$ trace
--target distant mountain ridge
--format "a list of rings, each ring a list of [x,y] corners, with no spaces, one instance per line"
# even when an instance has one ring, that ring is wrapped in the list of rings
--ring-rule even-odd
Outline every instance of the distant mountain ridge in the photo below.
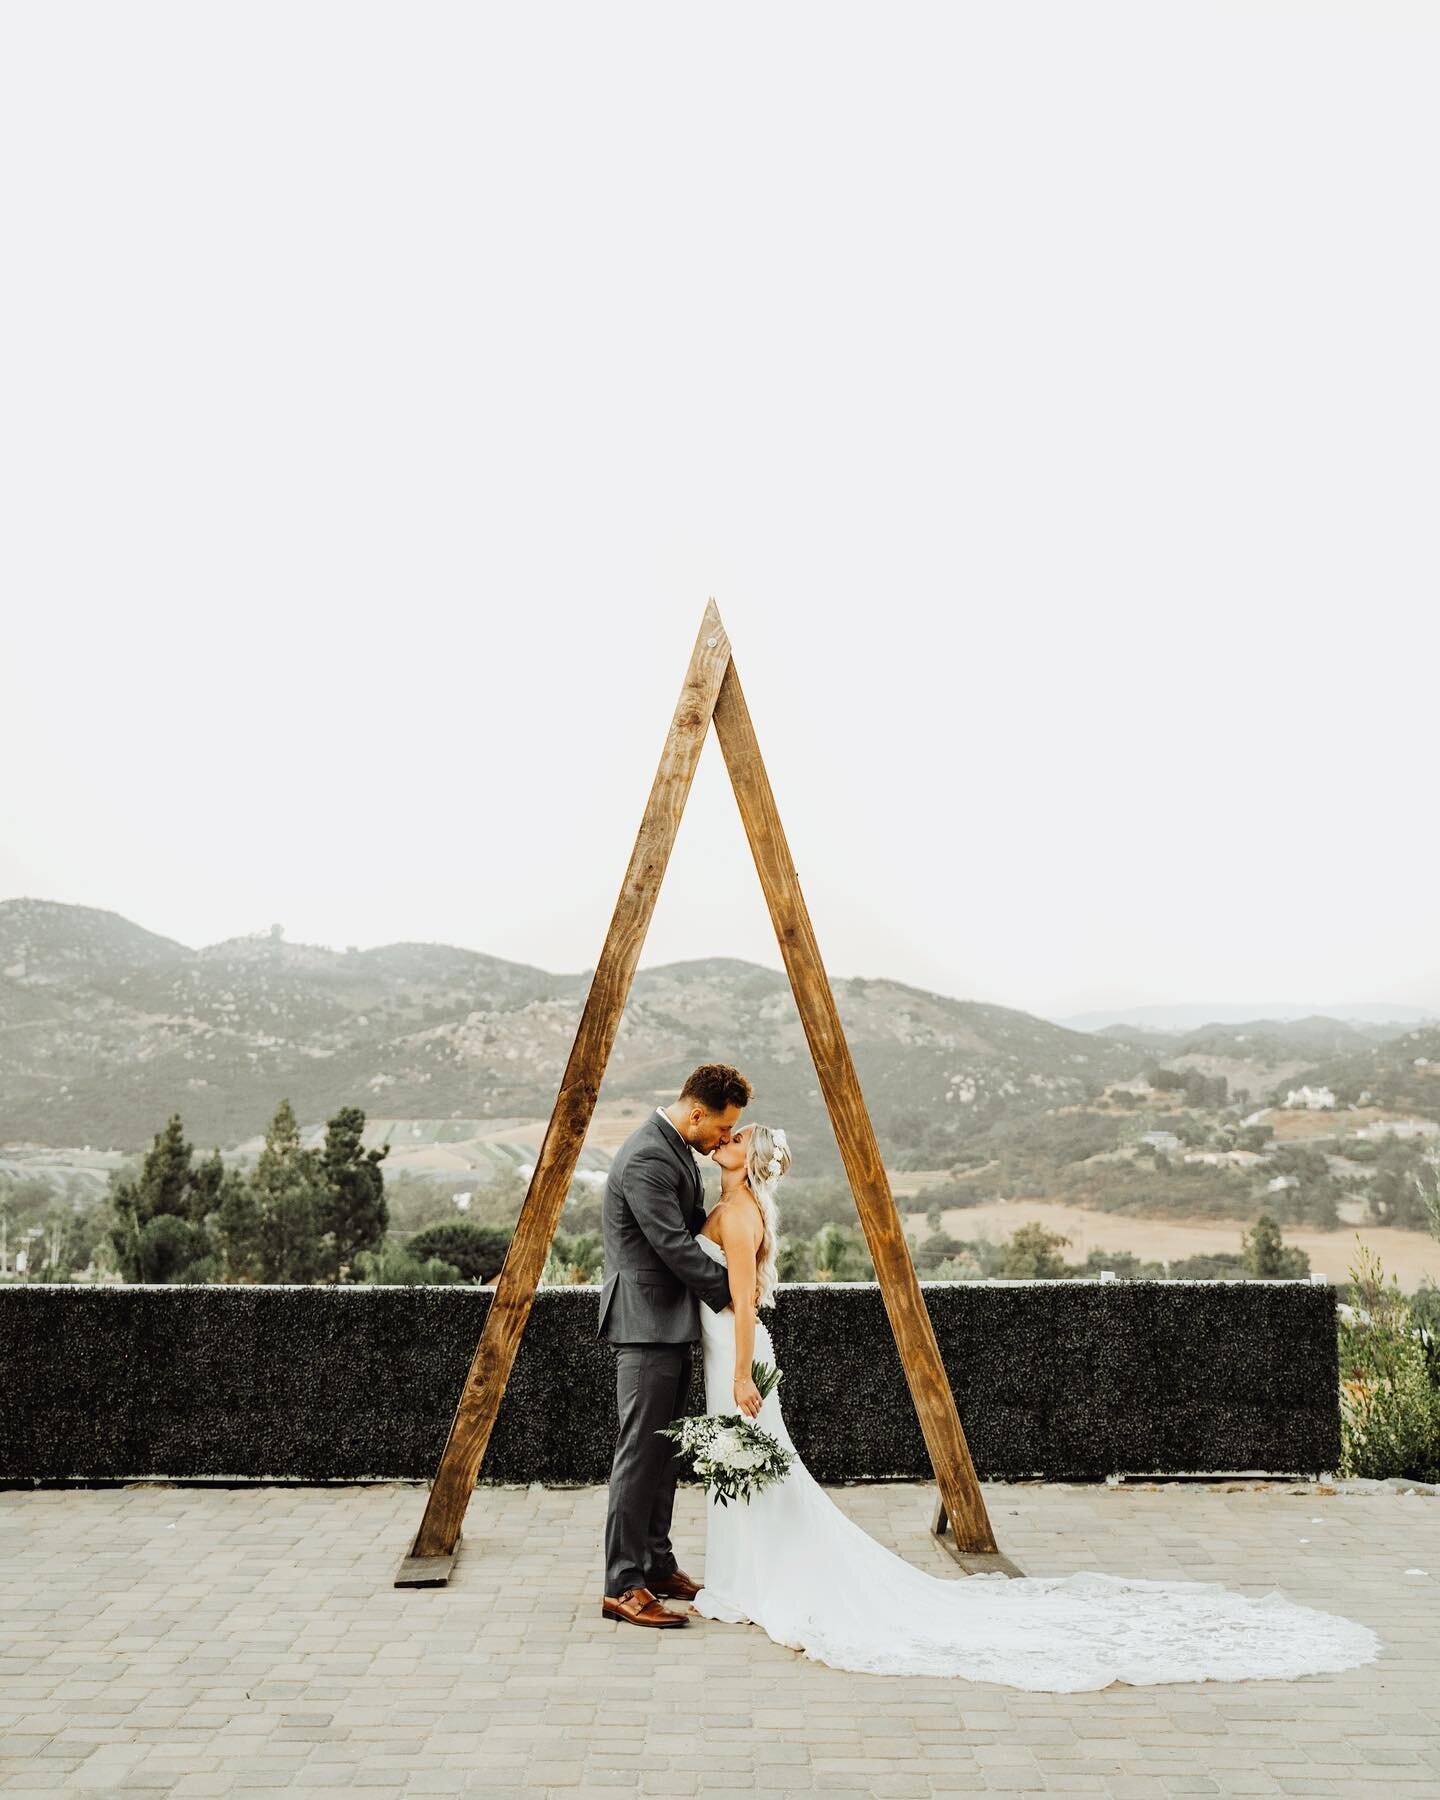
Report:
[[[1060,1018],[1053,1021],[1069,1029],[1096,1032],[1114,1028],[1166,1032],[1185,1032],[1216,1024],[1242,1024],[1258,1021],[1286,1023],[1319,1017],[1334,1021],[1403,1026],[1440,1022],[1440,1013],[1409,1005],[1387,1002],[1369,1002],[1322,1005],[1281,1002],[1201,1003],[1162,1003],[1089,1011]]]
[[[1289,1020],[1254,1019],[1232,1024],[1210,1021],[1192,1030],[1159,1031],[1117,1024],[1104,1027],[1094,1035],[1129,1045],[1153,1057],[1164,1058],[1192,1055],[1263,1058],[1267,1052],[1278,1051],[1283,1058],[1345,1055],[1400,1037],[1413,1028],[1409,1023],[1358,1024],[1318,1015]]]
[[[552,1105],[593,971],[562,975],[449,946],[405,943],[342,952],[259,933],[196,950],[152,933],[111,911],[28,898],[0,902],[0,1141],[143,1148],[175,1109],[197,1144],[229,1146],[255,1136],[284,1095],[307,1124],[350,1102],[393,1118],[545,1117]],[[953,1116],[956,1128],[939,1130],[934,1154],[943,1155],[958,1133],[995,1116],[1076,1102],[1137,1067],[1134,1051],[1012,1009],[953,999],[896,982],[858,977],[831,983],[878,1133],[904,1115],[912,1143],[917,1118]],[[784,973],[732,958],[704,958],[643,970],[635,978],[602,1090],[609,1097],[672,1095],[678,1078],[703,1059],[733,1060],[749,1075],[767,1112],[834,1152],[800,1020]]]
[[[262,1132],[280,1098],[289,1097],[303,1125],[315,1125],[345,1103],[385,1118],[445,1121],[544,1119],[551,1110],[593,971],[561,974],[452,946],[405,941],[361,951],[289,943],[273,929],[194,950],[106,910],[22,897],[0,903],[0,1142],[141,1150],[176,1109],[197,1146],[231,1148]],[[1086,1033],[1013,1009],[939,995],[889,979],[834,979],[831,985],[882,1148],[895,1167],[947,1168],[993,1124],[1072,1109],[1163,1064],[1225,1079],[1257,1098],[1303,1081],[1440,1117],[1440,1028],[1352,1023],[1321,1016],[1204,1023],[1197,1029],[1162,1032],[1115,1024]],[[731,957],[679,961],[637,973],[601,1091],[606,1100],[673,1096],[678,1079],[700,1060],[735,1061],[756,1085],[750,1116],[782,1122],[811,1149],[810,1166],[835,1163],[834,1141],[785,973]]]

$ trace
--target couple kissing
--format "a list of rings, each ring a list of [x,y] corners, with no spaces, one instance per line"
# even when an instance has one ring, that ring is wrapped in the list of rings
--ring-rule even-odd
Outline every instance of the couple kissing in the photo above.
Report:
[[[752,1086],[732,1065],[707,1062],[693,1070],[673,1103],[657,1106],[618,1150],[606,1183],[603,1205],[604,1276],[597,1336],[614,1347],[618,1427],[609,1485],[605,1540],[604,1616],[641,1626],[680,1626],[687,1617],[662,1605],[662,1598],[693,1600],[701,1587],[677,1566],[670,1536],[675,1490],[684,1460],[660,1430],[686,1413],[695,1343],[703,1343],[707,1393],[718,1391],[721,1409],[757,1418],[763,1400],[751,1377],[752,1361],[769,1342],[757,1309],[774,1294],[777,1233],[772,1187],[789,1168],[790,1154],[783,1129],[739,1123]],[[707,1217],[697,1154],[709,1157],[721,1170],[721,1196]],[[702,1330],[702,1306],[710,1329]]]

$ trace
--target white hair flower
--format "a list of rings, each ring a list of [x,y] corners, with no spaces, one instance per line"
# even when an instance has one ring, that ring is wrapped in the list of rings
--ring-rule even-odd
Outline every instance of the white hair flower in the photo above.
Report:
[[[772,1128],[770,1134],[772,1138],[772,1154],[766,1165],[767,1175],[776,1179],[782,1172],[783,1166],[780,1153],[784,1151],[788,1152],[788,1141],[782,1128]]]

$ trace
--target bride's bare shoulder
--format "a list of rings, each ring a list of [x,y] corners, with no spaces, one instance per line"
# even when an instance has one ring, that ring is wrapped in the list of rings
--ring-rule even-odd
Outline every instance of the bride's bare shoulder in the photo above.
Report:
[[[735,1192],[719,1201],[707,1216],[707,1230],[713,1220],[714,1230],[710,1234],[723,1242],[738,1242],[758,1245],[764,1233],[764,1222],[757,1204],[748,1192]]]

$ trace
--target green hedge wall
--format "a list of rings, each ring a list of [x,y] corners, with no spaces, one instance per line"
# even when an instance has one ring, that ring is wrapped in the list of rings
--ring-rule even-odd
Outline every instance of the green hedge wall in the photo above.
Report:
[[[493,1292],[473,1287],[19,1286],[0,1287],[0,1481],[216,1477],[345,1480],[433,1476]],[[983,1477],[1074,1479],[1248,1470],[1312,1475],[1336,1469],[1340,1452],[1335,1294],[1328,1286],[1294,1283],[924,1283],[923,1291],[977,1468]],[[785,1377],[780,1393],[788,1426],[809,1468],[821,1481],[927,1477],[930,1469],[877,1285],[871,1283],[783,1285],[767,1321]],[[480,1479],[597,1484],[608,1478],[615,1419],[612,1352],[594,1337],[599,1290],[563,1287],[537,1295]],[[704,1406],[697,1345],[690,1410]]]

